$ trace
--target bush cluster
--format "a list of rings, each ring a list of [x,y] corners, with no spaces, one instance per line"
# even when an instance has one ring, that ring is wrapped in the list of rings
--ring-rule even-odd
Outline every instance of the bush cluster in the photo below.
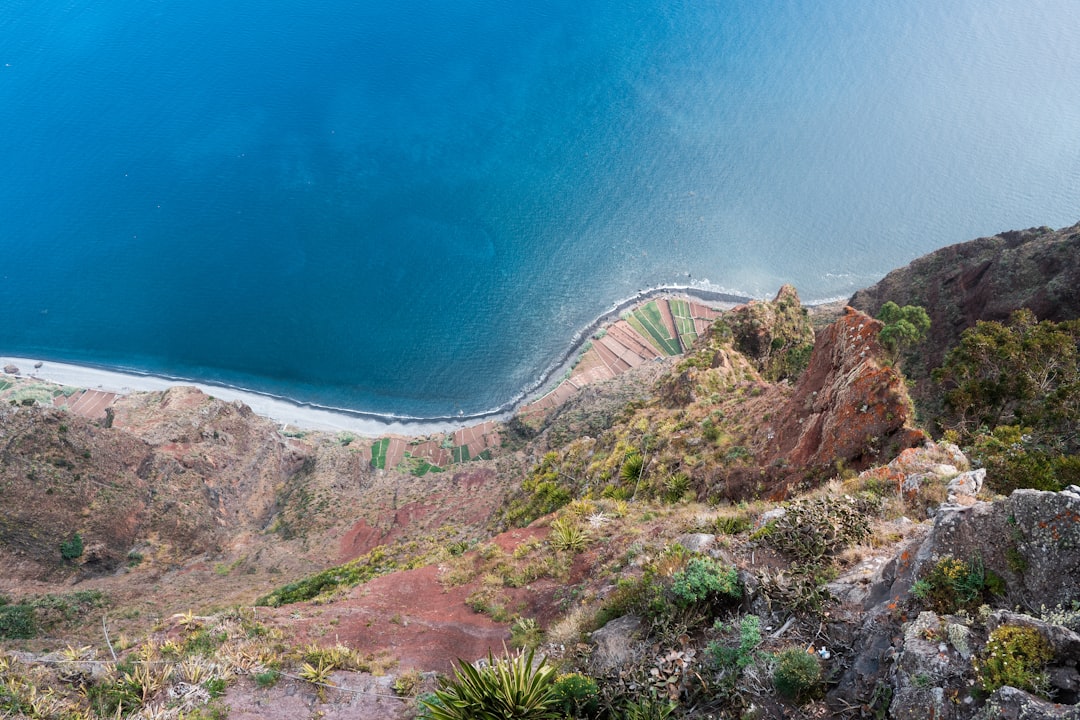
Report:
[[[980,657],[973,660],[979,687],[988,694],[1006,685],[1045,696],[1047,685],[1046,666],[1053,658],[1053,651],[1046,639],[1033,627],[1010,624],[1003,624],[991,632],[985,648]]]
[[[799,647],[792,647],[784,650],[778,654],[776,667],[773,677],[774,686],[781,695],[794,702],[802,702],[813,698],[820,692],[822,684],[822,675],[821,666],[816,656]]]
[[[614,592],[597,614],[596,625],[600,626],[609,620],[628,614],[640,615],[650,620],[655,628],[664,627],[680,612],[690,610],[702,621],[710,621],[716,611],[736,603],[743,595],[736,568],[722,563],[709,556],[690,552],[678,545],[673,545],[655,560],[647,565],[641,577],[620,579]]]
[[[784,515],[770,523],[760,532],[760,536],[777,549],[794,559],[806,563],[815,563],[869,537],[871,518],[878,512],[880,501],[868,498],[857,498],[845,495],[841,498],[822,498],[796,501],[789,504]]]
[[[999,576],[985,568],[981,558],[977,556],[965,561],[946,555],[938,560],[911,588],[912,595],[924,602],[938,614],[951,614],[961,610],[973,610],[993,597],[1004,594],[1005,588],[1004,582]]]
[[[1008,323],[980,321],[962,334],[959,344],[950,350],[942,366],[933,371],[933,377],[944,393],[944,411],[937,420],[942,430],[955,434],[975,464],[987,467],[987,488],[1005,495],[1018,488],[1053,490],[1080,481],[1080,435],[1075,420],[1080,412],[1080,319],[1064,322],[1038,321],[1029,309],[1014,311]]]
[[[389,553],[386,546],[377,546],[364,556],[339,566],[332,567],[308,577],[285,585],[258,599],[255,605],[275,607],[309,600],[333,591],[341,587],[352,587],[384,574],[402,569],[403,565]]]

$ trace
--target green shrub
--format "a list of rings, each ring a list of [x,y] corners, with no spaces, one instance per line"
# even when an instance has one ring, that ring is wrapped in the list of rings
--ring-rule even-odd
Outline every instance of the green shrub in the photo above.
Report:
[[[710,642],[706,649],[707,656],[715,669],[722,671],[741,671],[748,667],[754,660],[755,650],[761,642],[760,619],[757,615],[745,615],[737,626],[733,625],[730,630],[738,633],[738,646],[732,646],[716,641]]]
[[[963,333],[959,344],[950,351],[941,367],[934,371],[933,376],[945,392],[945,415],[942,419],[943,428],[956,430],[964,444],[987,429],[1005,425],[1030,427],[1033,447],[1045,447],[1061,454],[1072,455],[1080,451],[1080,436],[1075,431],[1075,421],[1080,403],[1080,320],[1057,323],[1037,320],[1031,310],[1024,309],[1013,312],[1008,324],[981,321]]]
[[[553,706],[567,718],[594,718],[598,715],[600,707],[600,695],[598,686],[595,680],[579,673],[571,673],[558,676],[553,684]]]
[[[986,646],[980,657],[973,660],[979,687],[988,694],[1006,685],[1045,696],[1047,689],[1046,665],[1053,659],[1053,652],[1047,640],[1033,627],[1008,624],[1003,624],[991,632]]]
[[[82,555],[84,550],[84,545],[83,540],[77,532],[68,540],[61,543],[60,548],[61,556],[66,560],[72,560],[76,559]]]
[[[535,619],[522,617],[515,620],[511,627],[511,646],[517,648],[523,648],[534,649],[538,647],[543,637],[543,633]]]
[[[219,677],[215,677],[207,680],[203,683],[203,686],[207,691],[211,699],[215,699],[221,697],[224,693],[227,686],[227,682],[225,678]]]
[[[521,493],[510,501],[503,516],[509,526],[522,527],[542,516],[556,511],[570,502],[573,498],[573,488],[563,482],[564,478],[560,473],[561,459],[558,452],[552,451],[545,454],[538,465],[533,468],[526,479],[522,482]]]
[[[26,604],[5,604],[0,606],[0,639],[33,639],[37,633],[33,607]]]
[[[888,301],[880,308],[877,318],[882,321],[883,325],[878,338],[883,347],[896,357],[901,350],[921,342],[925,337],[930,327],[931,322],[925,309],[920,306],[907,305],[901,308],[894,302]]]
[[[421,698],[421,703],[432,720],[557,720],[561,717],[556,707],[553,686],[555,678],[554,669],[543,660],[534,664],[534,652],[495,660],[489,653],[487,666],[479,669],[460,659],[453,678],[435,693],[435,699]]]
[[[342,587],[353,587],[379,576],[400,569],[401,565],[387,550],[386,546],[377,546],[364,556],[339,566],[333,567],[298,581],[285,585],[258,599],[255,605],[275,607],[309,600]]]
[[[1010,494],[1013,490],[1026,488],[1059,492],[1064,486],[1063,478],[1069,476],[1072,465],[1080,458],[1059,455],[1036,443],[1031,429],[1012,425],[997,426],[991,433],[981,433],[974,438],[974,445],[971,451],[972,459],[987,469],[986,483],[989,490],[1001,494]]]
[[[280,672],[271,669],[261,672],[255,673],[254,678],[259,688],[265,689],[272,687],[277,684],[281,676]]]
[[[709,556],[697,556],[690,559],[685,567],[672,575],[671,592],[677,605],[684,607],[703,601],[720,599],[735,600],[741,598],[741,589],[739,585],[736,567],[726,567]]]
[[[976,556],[966,562],[950,556],[944,556],[921,578],[912,585],[911,592],[916,598],[924,602],[939,614],[950,614],[962,609],[971,611],[982,604],[992,596],[1004,594],[1004,581],[992,571],[986,570],[980,557]]]
[[[790,647],[779,653],[773,677],[774,686],[781,695],[792,701],[800,703],[813,698],[820,692],[822,680],[821,666],[816,656],[799,647]]]

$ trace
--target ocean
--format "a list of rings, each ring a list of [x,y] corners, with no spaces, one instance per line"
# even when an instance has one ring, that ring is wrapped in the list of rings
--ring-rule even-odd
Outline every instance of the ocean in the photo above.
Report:
[[[901,0],[884,4],[852,0],[543,0],[209,2],[205,0],[4,0],[0,10],[0,353],[99,365],[232,385],[315,404],[398,417],[467,417],[504,407],[550,372],[582,329],[611,306],[645,288],[678,284],[765,298],[790,281],[807,301],[842,297],[934,248],[1013,228],[1070,225],[1080,217],[1080,14],[1074,0]]]

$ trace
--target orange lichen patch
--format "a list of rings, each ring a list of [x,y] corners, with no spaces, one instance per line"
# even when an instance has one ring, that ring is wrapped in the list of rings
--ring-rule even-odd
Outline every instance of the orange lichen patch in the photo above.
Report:
[[[909,425],[913,411],[902,376],[894,369],[879,361],[884,354],[877,340],[880,322],[849,308],[845,315],[819,335],[808,367],[799,380],[791,399],[780,412],[771,453],[763,461],[770,463],[783,458],[789,466],[805,468],[830,468],[838,460],[855,469],[865,468],[874,463],[889,459],[888,454],[923,444],[926,435]]]

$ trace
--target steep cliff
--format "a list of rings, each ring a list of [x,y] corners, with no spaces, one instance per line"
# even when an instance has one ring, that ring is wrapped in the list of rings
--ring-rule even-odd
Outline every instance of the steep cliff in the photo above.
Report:
[[[946,247],[917,259],[907,266],[893,271],[872,287],[856,292],[848,303],[874,317],[884,303],[891,300],[899,305],[919,305],[927,309],[932,325],[925,341],[909,351],[904,359],[905,374],[914,381],[913,395],[920,408],[933,412],[936,392],[928,378],[930,371],[941,365],[947,351],[958,343],[961,333],[981,320],[1005,321],[1015,309],[1030,308],[1040,320],[1064,321],[1080,317],[1080,224],[1054,231],[1046,227],[1007,232]]]
[[[846,314],[819,334],[807,369],[800,377],[790,398],[776,413],[775,421],[765,430],[773,436],[762,459],[767,466],[781,464],[801,475],[817,471],[836,472],[839,465],[861,470],[876,462],[888,461],[905,449],[921,444],[927,436],[914,426],[913,409],[901,374],[883,361],[884,353],[877,339],[881,323],[849,307]]]

